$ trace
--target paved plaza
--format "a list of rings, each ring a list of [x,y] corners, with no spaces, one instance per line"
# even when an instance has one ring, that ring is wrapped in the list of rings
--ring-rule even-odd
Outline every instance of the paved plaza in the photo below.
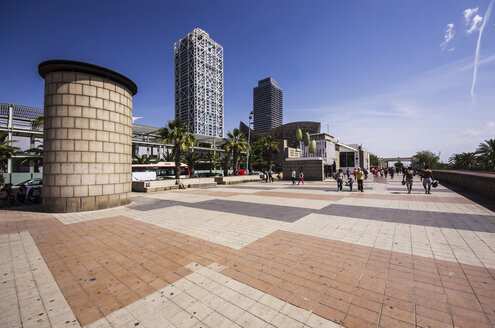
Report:
[[[495,213],[493,208],[470,195],[462,195],[440,185],[426,196],[418,178],[409,196],[399,177],[392,180],[365,181],[365,192],[336,192],[336,181],[314,182],[293,186],[290,182],[256,183],[145,194],[134,193],[132,203],[127,206],[91,212],[63,214],[50,214],[33,211],[34,206],[0,211],[0,327],[288,327],[495,327]]]

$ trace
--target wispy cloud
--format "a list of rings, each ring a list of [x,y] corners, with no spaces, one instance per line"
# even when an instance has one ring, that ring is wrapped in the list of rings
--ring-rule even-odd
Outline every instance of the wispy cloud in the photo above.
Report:
[[[473,78],[471,90],[471,97],[474,97],[474,89],[476,84],[477,76],[477,70],[479,62],[479,57],[481,42],[481,38],[485,27],[490,17],[492,8],[495,0],[492,0],[489,5],[487,10],[482,24],[479,30],[479,32],[476,50],[474,63]]]
[[[476,30],[478,30],[480,25],[484,18],[479,15],[475,15],[477,16],[474,16],[471,22],[471,26],[470,27],[468,30],[465,31],[469,34],[470,34]]]
[[[473,138],[479,140],[481,136],[482,137],[488,137],[486,138],[493,136],[495,133],[495,123],[494,121],[490,121],[485,124],[485,125],[475,129],[471,128],[466,129],[460,132],[460,136],[462,137],[469,138]]]
[[[473,15],[478,13],[479,8],[477,7],[478,8],[467,9],[463,11],[464,18],[465,22],[466,25],[470,25],[469,24]]]
[[[444,33],[444,40],[440,45],[442,51],[446,51],[445,50],[449,51],[453,51],[454,49],[453,47],[447,48],[448,43],[454,38],[455,32],[454,28],[454,24],[450,23],[451,24],[447,24]]]

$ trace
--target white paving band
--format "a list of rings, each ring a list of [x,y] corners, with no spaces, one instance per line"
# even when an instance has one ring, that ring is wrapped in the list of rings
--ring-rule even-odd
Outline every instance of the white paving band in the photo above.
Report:
[[[117,311],[85,327],[85,328],[136,327],[162,327],[193,328],[208,327],[215,328],[230,327],[261,328],[266,327],[303,328],[314,328],[318,327],[337,328],[342,326],[258,290],[219,273],[224,267],[215,263],[207,267],[191,262],[187,267],[194,272],[180,280]]]
[[[14,328],[21,327],[27,328],[32,327],[40,328],[45,327],[80,327],[80,326],[45,262],[29,232],[24,232],[0,235],[0,257],[2,261],[0,265],[0,326],[4,328],[10,327]]]

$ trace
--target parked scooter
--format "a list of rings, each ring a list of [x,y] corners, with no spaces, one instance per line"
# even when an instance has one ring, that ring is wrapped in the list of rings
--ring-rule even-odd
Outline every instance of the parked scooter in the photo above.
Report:
[[[26,199],[32,203],[39,203],[41,202],[42,192],[40,187],[34,186],[32,186],[28,188],[26,194]]]
[[[7,184],[1,189],[0,190],[0,204],[2,204],[2,207],[12,207],[15,203],[15,199],[14,194],[12,188],[12,184]]]

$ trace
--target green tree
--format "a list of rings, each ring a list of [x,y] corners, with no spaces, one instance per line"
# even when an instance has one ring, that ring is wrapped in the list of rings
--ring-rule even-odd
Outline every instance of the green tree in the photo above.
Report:
[[[400,160],[398,161],[393,165],[398,169],[400,168],[401,170],[404,166],[404,165]]]
[[[268,167],[268,171],[272,169],[272,165],[273,157],[274,152],[278,151],[278,143],[273,136],[266,136],[257,140],[255,144],[256,144],[255,148],[260,152],[261,156]]]
[[[223,175],[226,176],[228,175],[228,171],[229,171],[232,158],[231,158],[230,154],[224,154],[220,159],[220,164],[222,168],[223,172]]]
[[[219,157],[212,151],[208,151],[204,156],[203,158],[209,163],[209,169],[211,174],[214,169],[215,167],[215,164],[219,161]]]
[[[180,168],[181,160],[185,151],[186,151],[193,147],[197,143],[196,138],[192,135],[188,133],[187,123],[184,123],[177,119],[168,122],[166,127],[160,128],[157,132],[161,137],[163,139],[162,143],[168,143],[173,144],[172,151],[173,156],[175,164],[175,176],[178,181],[180,180]]]
[[[12,155],[16,152],[20,150],[20,148],[18,147],[12,146],[13,140],[8,140],[8,134],[4,132],[0,132],[0,186],[3,186],[4,182],[3,172],[3,164],[4,166],[6,160],[12,157]]]
[[[191,175],[194,174],[196,164],[198,163],[201,158],[201,156],[199,153],[192,151],[188,151],[187,153],[186,151],[183,157],[184,162],[188,165],[190,172]]]
[[[227,132],[227,138],[224,145],[225,150],[232,153],[233,166],[234,170],[234,175],[237,174],[239,157],[240,157],[240,154],[248,149],[247,141],[245,136],[239,129],[235,128],[232,132]]]
[[[484,169],[492,171],[495,170],[495,139],[489,139],[484,141],[484,143],[480,143],[475,153],[479,155],[480,159],[479,157],[480,162],[484,164]]]
[[[419,151],[412,157],[415,157],[419,163],[421,163],[431,168],[437,168],[439,165],[439,157],[434,153],[428,150],[421,150],[423,151]]]
[[[377,167],[379,163],[379,159],[378,156],[375,155],[371,153],[369,154],[370,158],[370,164],[376,167],[376,165]]]

